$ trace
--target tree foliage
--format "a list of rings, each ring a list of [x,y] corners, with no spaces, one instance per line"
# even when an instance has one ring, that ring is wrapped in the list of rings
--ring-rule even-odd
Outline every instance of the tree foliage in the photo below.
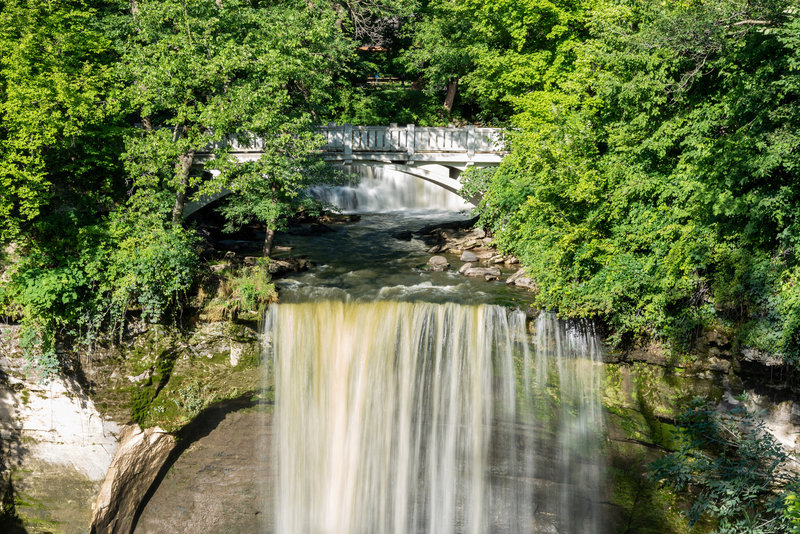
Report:
[[[608,323],[616,341],[666,340],[679,348],[688,346],[698,328],[720,325],[739,329],[746,344],[783,356],[788,363],[798,361],[797,249],[799,203],[797,179],[798,85],[797,45],[798,13],[783,1],[634,2],[625,0],[607,0],[585,4],[571,20],[585,37],[568,43],[569,51],[542,88],[513,98],[514,123],[519,129],[511,141],[511,153],[490,178],[474,172],[467,189],[485,193],[479,209],[484,224],[494,230],[502,247],[520,254],[537,284],[539,304],[569,316],[596,317]]]

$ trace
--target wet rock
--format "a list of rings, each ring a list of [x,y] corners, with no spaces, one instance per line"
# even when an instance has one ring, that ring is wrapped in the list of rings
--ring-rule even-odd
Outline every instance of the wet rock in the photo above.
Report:
[[[280,246],[276,245],[272,247],[272,251],[275,252],[289,252],[294,248],[291,246]]]
[[[141,502],[176,444],[175,438],[157,427],[142,430],[136,425],[126,425],[122,430],[117,451],[98,495],[92,520],[91,533],[96,534],[104,534],[129,533]]]
[[[532,280],[528,277],[526,275],[524,268],[520,268],[510,277],[506,280],[506,284],[533,290],[535,289],[535,285]]]
[[[437,244],[428,249],[427,253],[430,254],[436,254],[440,252],[441,252],[443,246],[441,244]]]
[[[481,277],[487,280],[496,280],[501,276],[501,272],[499,268],[493,267],[479,268],[471,267],[465,270],[462,274],[469,277]]]
[[[464,274],[465,272],[473,267],[473,264],[471,263],[464,263],[459,270],[460,275],[461,274]]]
[[[275,276],[280,276],[292,272],[298,272],[306,270],[313,266],[308,260],[302,259],[288,258],[284,259],[272,260],[269,265],[268,268],[269,273]]]
[[[497,265],[495,264],[505,263],[505,258],[501,255],[497,255],[492,257],[488,260],[488,263]]]
[[[497,255],[496,250],[480,247],[471,250],[479,260],[484,261],[488,260],[493,257]]]
[[[447,259],[443,256],[437,256],[439,255],[429,258],[428,265],[431,271],[441,272],[445,271],[449,269],[450,265]]]
[[[461,253],[460,260],[466,262],[477,262],[479,258],[472,252],[468,250],[467,250]]]

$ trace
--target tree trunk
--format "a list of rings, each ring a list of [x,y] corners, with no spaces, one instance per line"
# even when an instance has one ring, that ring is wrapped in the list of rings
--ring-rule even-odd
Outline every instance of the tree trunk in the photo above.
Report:
[[[266,229],[266,233],[263,248],[263,257],[270,257],[275,233],[275,230],[268,227]]]
[[[447,88],[447,92],[444,103],[444,107],[448,113],[452,113],[453,106],[456,95],[458,84],[458,78],[453,78],[448,84]]]
[[[192,166],[195,153],[193,149],[180,156],[176,168],[179,179],[176,194],[175,204],[172,211],[172,220],[173,224],[177,224],[181,222],[183,210],[185,203],[186,193],[189,183],[189,174]]]

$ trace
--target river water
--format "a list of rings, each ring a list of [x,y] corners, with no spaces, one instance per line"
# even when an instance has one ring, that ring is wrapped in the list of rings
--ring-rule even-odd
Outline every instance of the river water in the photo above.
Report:
[[[452,208],[458,199],[431,200],[441,193],[424,191],[420,199],[418,181],[390,177],[385,185],[370,180],[362,188],[407,189],[400,196],[413,208],[398,210],[396,199],[389,203],[343,204],[342,208],[363,213],[361,222],[334,227],[334,231],[315,236],[285,235],[277,244],[292,247],[291,256],[308,258],[316,267],[278,281],[281,303],[270,308],[264,327],[267,385],[275,390],[273,461],[276,468],[271,530],[280,534],[457,533],[602,533],[603,473],[600,344],[588,329],[562,323],[547,313],[530,313],[529,294],[502,284],[465,278],[456,272],[432,273],[424,267],[429,256],[423,242],[392,237],[400,232],[468,216],[448,210],[431,209],[430,202]],[[351,192],[345,198],[379,198],[362,191]],[[335,200],[343,191],[332,191],[326,198]]]

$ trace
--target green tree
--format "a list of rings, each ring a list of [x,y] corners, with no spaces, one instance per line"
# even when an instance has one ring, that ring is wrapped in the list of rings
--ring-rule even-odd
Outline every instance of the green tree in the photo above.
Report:
[[[110,69],[110,44],[99,23],[108,5],[103,1],[79,0],[36,1],[9,0],[0,4],[0,242],[18,236],[21,231],[36,232],[31,222],[56,210],[67,209],[93,210],[107,208],[118,192],[114,179],[117,173],[114,151],[119,149],[119,131],[114,126],[119,113],[109,97],[114,90]]]
[[[337,71],[349,55],[348,42],[336,28],[333,10],[293,1],[265,2],[242,0],[140,1],[132,4],[131,14],[121,17],[116,43],[121,57],[118,72],[126,87],[124,97],[129,108],[141,118],[142,129],[129,136],[126,153],[127,170],[134,183],[134,205],[141,209],[167,202],[161,191],[172,192],[171,221],[178,224],[189,189],[198,182],[189,178],[198,153],[208,151],[219,160],[206,163],[207,167],[226,166],[228,136],[238,136],[239,141],[283,135],[306,127],[325,110]],[[236,193],[247,189],[241,184],[220,180],[213,182]],[[229,172],[224,175],[230,180],[245,179],[245,173]]]

